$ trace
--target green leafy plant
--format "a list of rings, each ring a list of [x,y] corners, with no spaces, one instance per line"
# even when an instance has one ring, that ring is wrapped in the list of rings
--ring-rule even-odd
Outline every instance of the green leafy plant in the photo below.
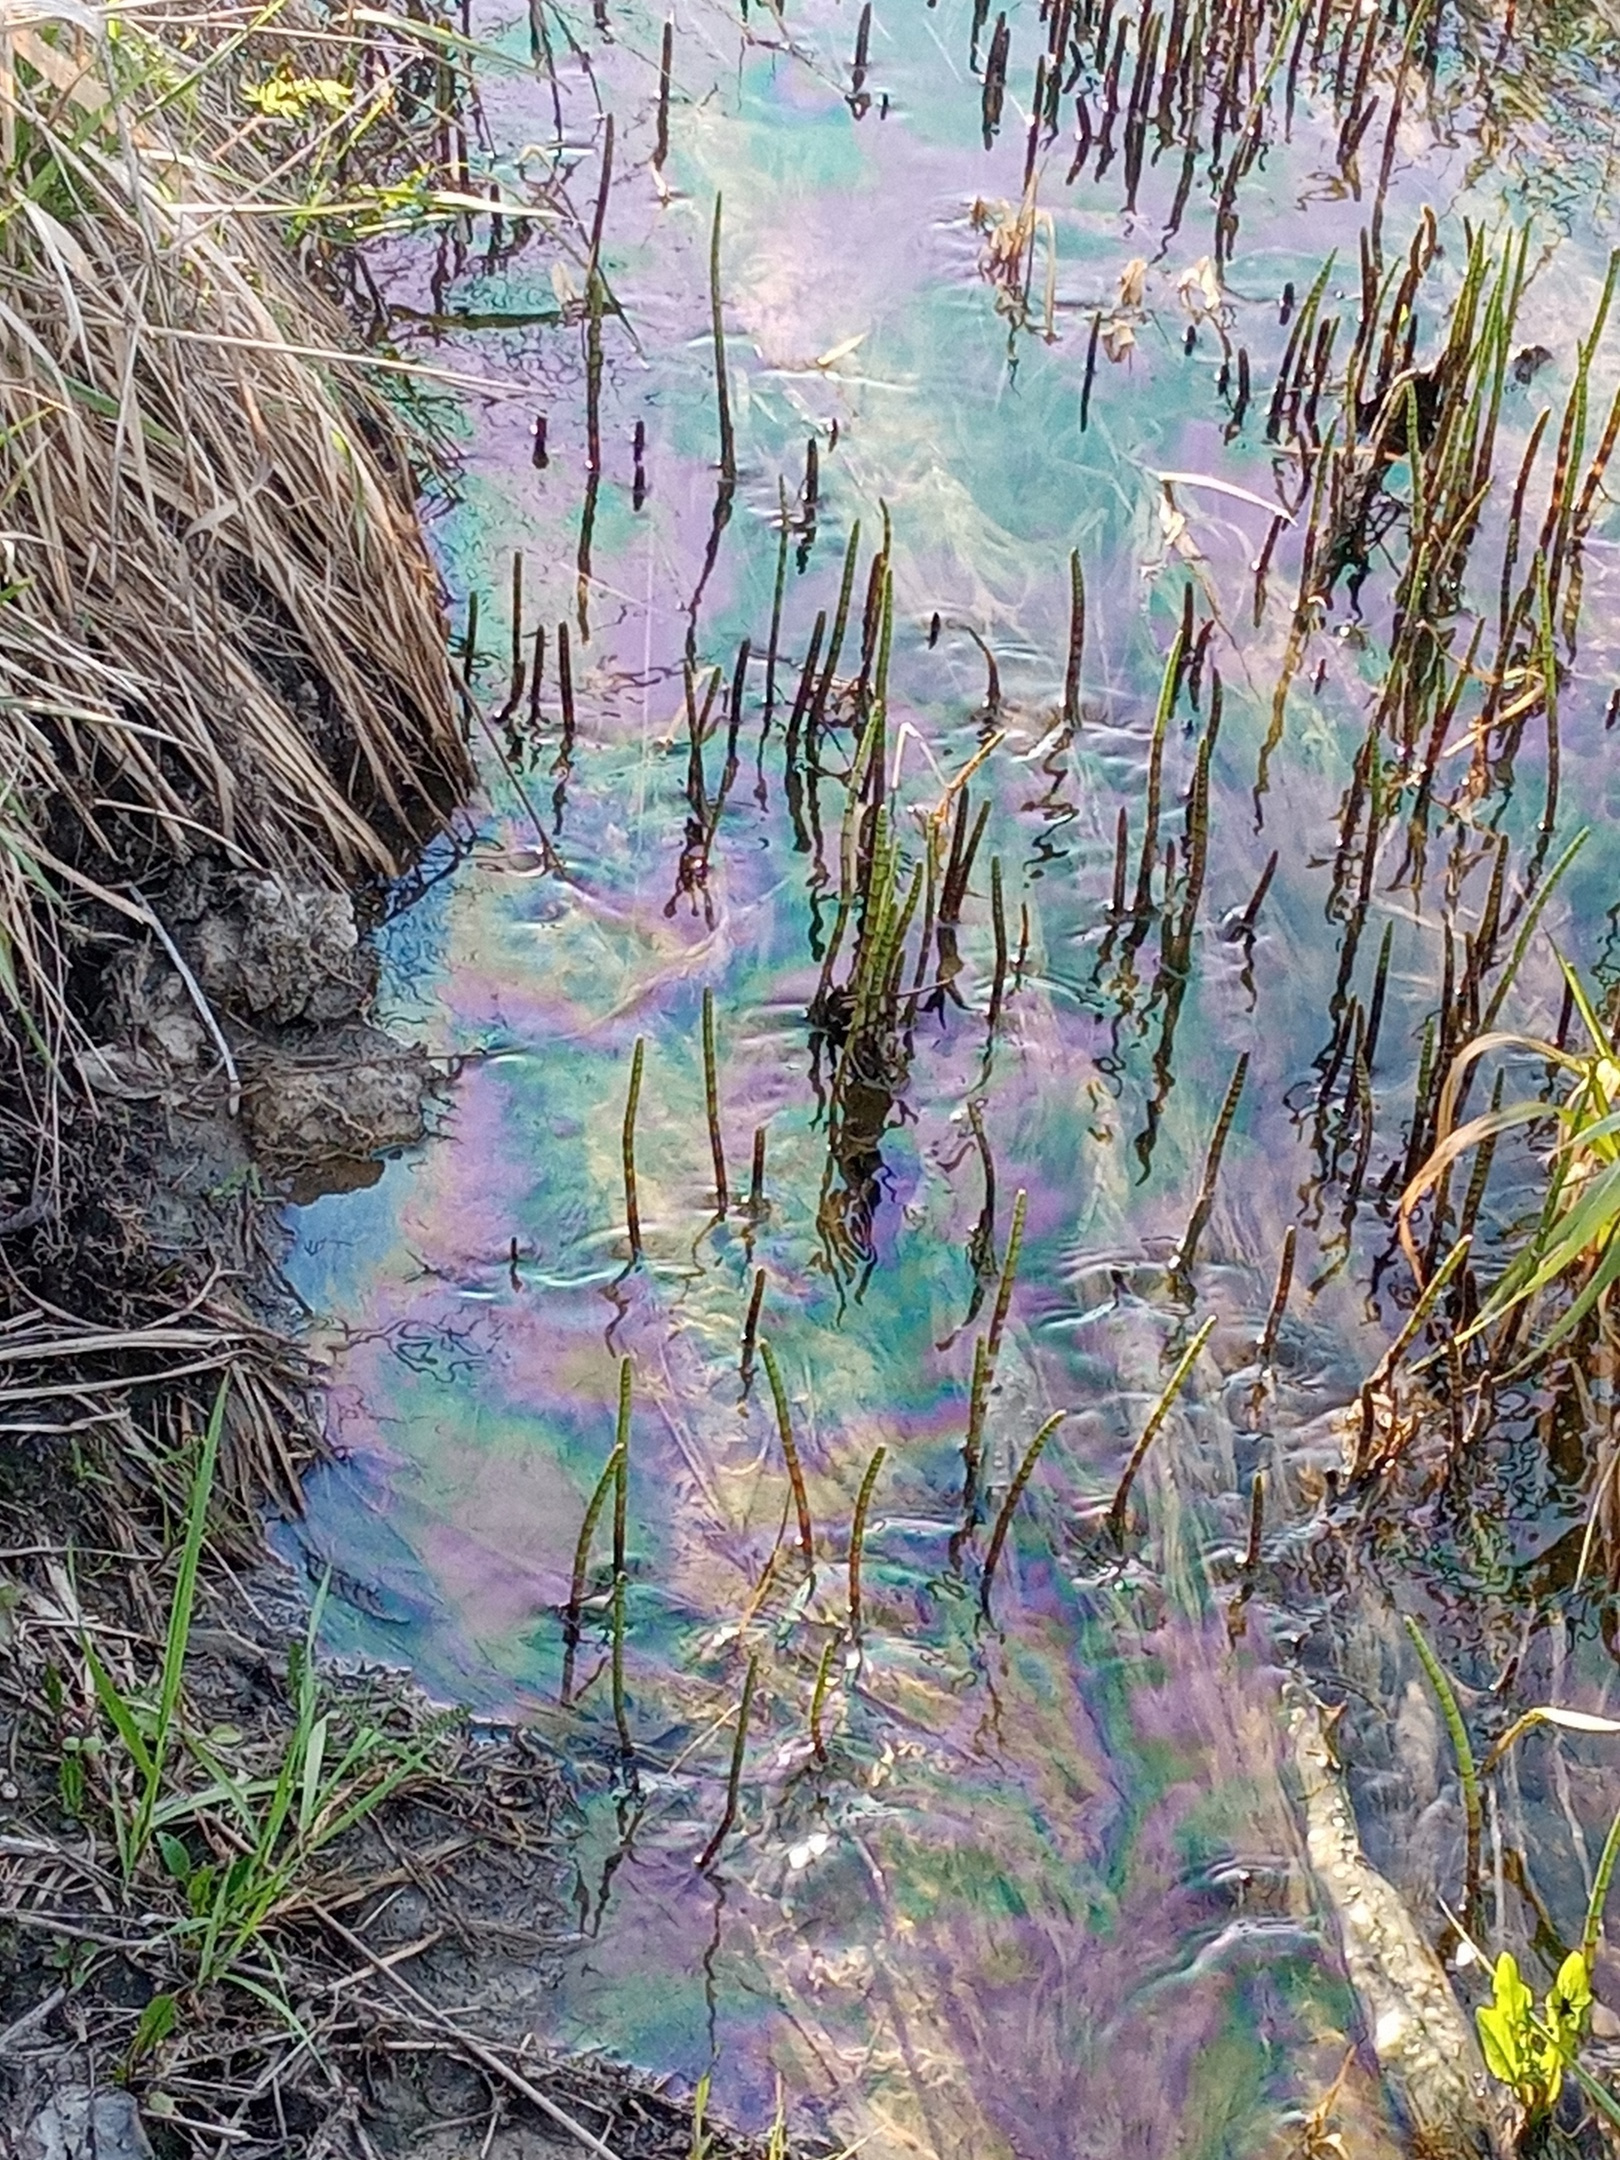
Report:
[[[229,1381],[221,1383],[204,1435],[199,1463],[192,1484],[162,1660],[152,1688],[125,1694],[116,1684],[87,1633],[80,1642],[96,1698],[126,1752],[134,1773],[132,1794],[115,1774],[108,1781],[117,1853],[127,1882],[146,1856],[159,1823],[168,1766],[176,1738],[185,1658],[191,1631],[201,1553],[214,1482]]]
[[[182,1687],[227,1393],[222,1386],[209,1421],[188,1500],[184,1534],[162,1660],[150,1684],[121,1689],[86,1634],[81,1643],[98,1707],[112,1728],[111,1740],[92,1735],[65,1749],[59,1775],[63,1795],[81,1813],[89,1802],[87,1764],[96,1763],[126,1884],[155,1859],[181,1895],[185,1910],[170,1931],[187,1953],[198,1986],[227,1977],[261,1995],[265,1989],[240,1971],[241,1960],[272,1922],[296,1904],[314,1859],[425,1767],[438,1727],[409,1741],[364,1718],[346,1732],[320,1689],[313,1655],[325,1601],[324,1587],[315,1600],[304,1639],[288,1655],[293,1721],[269,1764],[244,1762],[240,1734],[220,1728],[204,1735],[187,1718]]]
[[[1493,2001],[1476,2009],[1476,2021],[1486,2063],[1493,2077],[1512,2088],[1531,2119],[1547,2113],[1557,2101],[1566,2072],[1574,2068],[1592,2000],[1585,1957],[1577,1950],[1566,1956],[1537,2016],[1533,1993],[1521,1976],[1513,1954],[1502,1952],[1493,1970]]]
[[[313,110],[342,113],[350,109],[355,95],[350,85],[336,78],[301,75],[284,65],[259,82],[243,86],[242,100],[257,112],[271,118],[300,120]]]
[[[1568,1337],[1595,1309],[1602,1312],[1620,1273],[1620,1057],[1574,969],[1560,961],[1570,996],[1591,1047],[1576,1052],[1522,1033],[1488,1030],[1460,1051],[1448,1074],[1439,1105],[1436,1147],[1403,1192],[1399,1213],[1400,1238],[1415,1273],[1422,1275],[1412,1231],[1412,1214],[1463,1153],[1490,1145],[1508,1129],[1555,1120],[1559,1134],[1550,1155],[1548,1188],[1537,1226],[1457,1340],[1468,1341],[1558,1284],[1575,1291],[1565,1309],[1535,1347],[1539,1358]],[[1492,1051],[1523,1052],[1544,1060],[1566,1079],[1563,1094],[1555,1099],[1525,1099],[1497,1105],[1454,1129],[1452,1122],[1463,1082],[1472,1064]]]
[[[210,1780],[199,1792],[180,1791],[160,1806],[159,1821],[200,1830],[211,1857],[194,1860],[191,1844],[171,1830],[159,1831],[159,1848],[165,1867],[183,1889],[191,1918],[177,1929],[193,1952],[200,1984],[228,1976],[246,1984],[234,1968],[268,1925],[298,1902],[311,1865],[322,1850],[356,1827],[427,1763],[433,1732],[413,1743],[365,1721],[344,1741],[337,1731],[332,1710],[323,1707],[312,1653],[324,1603],[324,1589],[312,1609],[306,1640],[289,1657],[295,1719],[274,1777],[253,1777],[231,1765],[215,1741],[187,1732],[186,1749]]]

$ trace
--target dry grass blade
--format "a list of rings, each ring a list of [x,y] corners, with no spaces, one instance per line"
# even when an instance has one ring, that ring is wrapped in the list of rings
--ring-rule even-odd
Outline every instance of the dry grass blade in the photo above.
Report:
[[[54,879],[40,864],[38,836],[48,821],[56,848],[81,875],[221,850],[235,862],[325,879],[393,870],[467,784],[468,762],[452,700],[440,592],[416,524],[397,424],[379,399],[299,348],[342,349],[343,331],[268,218],[229,215],[232,203],[263,195],[273,172],[226,64],[193,80],[186,98],[152,96],[187,73],[173,19],[160,35],[75,10],[72,27],[43,18],[10,29],[0,95],[0,475],[7,510],[0,552],[0,948],[6,997],[45,1038],[62,1031],[60,969],[38,917]]]

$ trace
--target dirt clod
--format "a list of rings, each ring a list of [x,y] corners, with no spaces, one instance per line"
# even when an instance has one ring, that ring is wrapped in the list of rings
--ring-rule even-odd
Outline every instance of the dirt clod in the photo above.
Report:
[[[207,911],[190,933],[190,962],[201,989],[218,1010],[247,1019],[281,1025],[297,1022],[332,1024],[359,1014],[374,987],[375,964],[361,940],[351,897],[344,892],[266,877],[240,879],[226,902]]]

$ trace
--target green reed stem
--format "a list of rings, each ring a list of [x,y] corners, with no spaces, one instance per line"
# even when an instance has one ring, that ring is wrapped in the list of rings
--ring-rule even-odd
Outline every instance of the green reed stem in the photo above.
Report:
[[[1069,1412],[1064,1410],[1055,1413],[1042,1425],[1025,1454],[1003,1500],[994,1525],[981,1577],[980,1594],[981,1611],[986,1618],[990,1618],[993,1581],[1016,1509],[1048,1441]]]
[[[833,624],[826,660],[811,706],[811,728],[820,725],[834,682],[848,621],[861,534],[860,520],[853,522],[847,542]]]
[[[1131,1490],[1152,1443],[1163,1425],[1198,1357],[1216,1326],[1216,1315],[1211,1315],[1203,1323],[1182,1354],[1166,1386],[1157,1400],[1125,1466],[1107,1516],[1108,1531],[1117,1542],[1122,1540]]]
[[[610,1491],[616,1490],[621,1458],[619,1448],[615,1445],[589,1499],[575,1548],[569,1600],[565,1621],[565,1653],[560,1698],[564,1708],[571,1703],[581,1615],[592,1543]]]
[[[1265,1472],[1257,1468],[1251,1477],[1249,1527],[1241,1573],[1244,1597],[1251,1595],[1262,1553],[1265,1513]]]
[[[971,1525],[978,1495],[981,1446],[981,1429],[988,1390],[989,1372],[985,1337],[980,1335],[975,1338],[973,1367],[970,1383],[969,1414],[963,1449],[964,1474],[963,1511],[965,1521]]]
[[[643,1252],[635,1158],[635,1127],[644,1066],[645,1040],[639,1036],[635,1042],[622,1131],[622,1156],[627,1228],[633,1263],[640,1261]]]
[[[715,1178],[716,1208],[721,1217],[727,1213],[730,1204],[719,1105],[716,1050],[714,992],[707,986],[703,993],[702,1018],[702,1034],[706,1109]]]
[[[858,1493],[852,1524],[849,1557],[849,1632],[852,1640],[859,1641],[862,1621],[862,1591],[861,1572],[868,1513],[875,1484],[886,1458],[887,1448],[880,1444],[871,1458]]]
[[[1064,693],[1063,717],[1066,727],[1077,728],[1080,724],[1080,687],[1086,628],[1085,588],[1079,553],[1071,550],[1069,561],[1070,583],[1070,621]]]
[[[1474,1754],[1452,1682],[1439,1662],[1416,1620],[1410,1615],[1401,1616],[1442,1714],[1454,1752],[1462,1789],[1465,1819],[1465,1873],[1463,1909],[1464,1925],[1473,1932],[1480,1883],[1483,1817],[1479,1781]]]
[[[758,1655],[753,1653],[749,1660],[738,1715],[728,1776],[726,1803],[722,1819],[697,1862],[698,1872],[704,1872],[712,1865],[735,1822],[751,1710],[758,1674]]]
[[[1589,1975],[1593,1968],[1607,1899],[1620,1856],[1620,1814],[1617,1814],[1609,1829],[1601,1854],[1586,1912],[1580,1947]]]
[[[758,1343],[759,1355],[765,1368],[773,1399],[781,1444],[793,1493],[800,1543],[808,1571],[814,1572],[814,1538],[806,1488],[801,1464],[793,1434],[788,1404],[778,1364],[771,1345],[761,1337]]]
[[[811,1701],[809,1720],[813,1751],[818,1762],[825,1763],[827,1755],[823,1726],[824,1705],[833,1662],[838,1648],[838,1639],[832,1636],[825,1645],[819,1664]]]
[[[1237,1061],[1209,1144],[1197,1199],[1171,1266],[1171,1275],[1185,1279],[1191,1267],[1197,1248],[1212,1213],[1221,1162],[1245,1083],[1249,1062],[1249,1052],[1243,1052]]]
[[[1528,908],[1507,965],[1495,988],[1480,1021],[1480,1033],[1488,1032],[1493,1026],[1521,964],[1536,926],[1547,903],[1574,858],[1589,836],[1589,828],[1582,828],[1574,836],[1545,879]]]

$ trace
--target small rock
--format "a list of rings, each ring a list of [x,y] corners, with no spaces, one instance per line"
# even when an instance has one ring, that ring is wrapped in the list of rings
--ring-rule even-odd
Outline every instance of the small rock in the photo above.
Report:
[[[133,2096],[117,2088],[97,2091],[76,2087],[59,2089],[36,2114],[23,2136],[19,2160],[152,2160],[152,2152]]]

